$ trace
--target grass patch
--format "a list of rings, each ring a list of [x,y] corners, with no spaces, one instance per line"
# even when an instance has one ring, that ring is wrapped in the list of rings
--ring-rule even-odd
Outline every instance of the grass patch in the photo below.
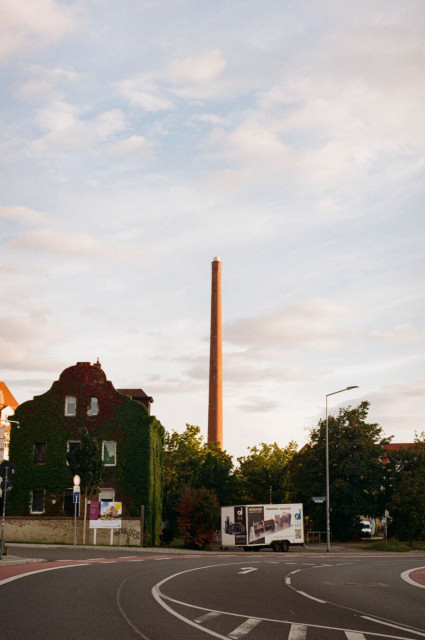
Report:
[[[372,542],[364,545],[364,548],[370,550],[386,551],[399,552],[408,552],[414,550],[418,550],[425,551],[425,541],[414,541],[411,545],[407,542],[390,539],[387,542],[384,540]]]

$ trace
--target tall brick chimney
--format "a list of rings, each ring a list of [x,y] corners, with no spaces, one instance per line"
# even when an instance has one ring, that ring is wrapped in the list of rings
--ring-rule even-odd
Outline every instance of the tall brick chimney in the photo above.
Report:
[[[222,396],[222,323],[221,292],[221,263],[220,258],[214,257],[212,264],[211,312],[210,349],[209,390],[208,425],[208,442],[213,442],[218,443],[221,449],[223,448],[223,419]]]

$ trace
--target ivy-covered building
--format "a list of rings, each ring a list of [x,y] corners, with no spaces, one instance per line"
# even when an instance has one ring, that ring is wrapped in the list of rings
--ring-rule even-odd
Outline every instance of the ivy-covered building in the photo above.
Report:
[[[10,459],[15,467],[13,490],[8,494],[7,514],[18,516],[43,515],[48,516],[73,515],[73,477],[66,460],[67,452],[80,446],[82,429],[86,428],[91,438],[97,441],[104,465],[103,479],[98,499],[123,502],[123,516],[138,517],[143,504],[145,511],[145,541],[149,544],[158,544],[161,525],[164,429],[159,421],[150,414],[150,404],[154,401],[141,390],[116,390],[98,363],[79,362],[65,370],[46,393],[22,404],[16,409],[14,418],[20,423],[20,429],[11,431]]]

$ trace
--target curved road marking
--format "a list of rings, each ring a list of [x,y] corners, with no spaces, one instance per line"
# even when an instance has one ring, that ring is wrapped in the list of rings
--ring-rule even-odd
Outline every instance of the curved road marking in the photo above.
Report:
[[[408,583],[414,586],[421,588],[425,588],[425,567],[420,567],[412,569],[406,571],[401,574],[401,578]],[[410,579],[410,574],[417,571],[422,572],[423,572],[423,579],[421,575],[421,577],[424,581],[424,583],[422,584],[411,578]]]
[[[0,586],[9,582],[32,575],[36,574],[60,569],[77,567],[82,566],[87,566],[91,563],[81,563],[72,565],[68,564],[59,566],[55,566],[42,569],[39,569],[34,571],[30,571],[9,577],[4,579],[0,581]]]
[[[278,619],[257,617],[253,618],[246,615],[221,610],[209,609],[169,597],[161,592],[161,587],[167,582],[181,575],[197,571],[225,566],[233,565],[238,563],[228,563],[219,565],[212,565],[194,568],[178,572],[164,579],[158,583],[152,588],[151,592],[157,603],[172,615],[188,625],[193,627],[202,632],[222,640],[227,640],[234,637],[233,634],[244,625],[240,625],[234,631],[226,635],[221,634],[201,626],[198,622],[201,619],[210,619],[221,615],[238,618],[242,618],[248,621],[255,620],[257,625],[261,622],[271,622],[290,626],[290,639],[293,628],[295,632],[301,631],[297,627],[320,629],[330,631],[340,631],[344,633],[348,639],[361,638],[362,634],[366,633],[368,637],[379,638],[384,638],[387,640],[412,640],[412,637],[404,637],[391,635],[368,631],[366,632],[360,632],[357,630],[311,624],[297,624],[292,621]],[[205,616],[199,617],[193,620],[182,615],[170,607],[165,601],[186,607],[206,612]],[[401,627],[396,627],[416,635],[425,636],[425,634],[416,631]],[[381,620],[370,618],[370,620],[376,623],[381,623]]]

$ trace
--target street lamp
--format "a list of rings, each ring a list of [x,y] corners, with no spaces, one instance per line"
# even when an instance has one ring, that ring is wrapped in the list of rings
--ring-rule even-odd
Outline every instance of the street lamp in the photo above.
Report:
[[[345,391],[354,389],[360,387],[356,386],[349,386],[343,389],[330,393],[326,395],[326,524],[327,546],[327,552],[330,552],[330,496],[329,473],[329,445],[328,422],[328,397]]]

